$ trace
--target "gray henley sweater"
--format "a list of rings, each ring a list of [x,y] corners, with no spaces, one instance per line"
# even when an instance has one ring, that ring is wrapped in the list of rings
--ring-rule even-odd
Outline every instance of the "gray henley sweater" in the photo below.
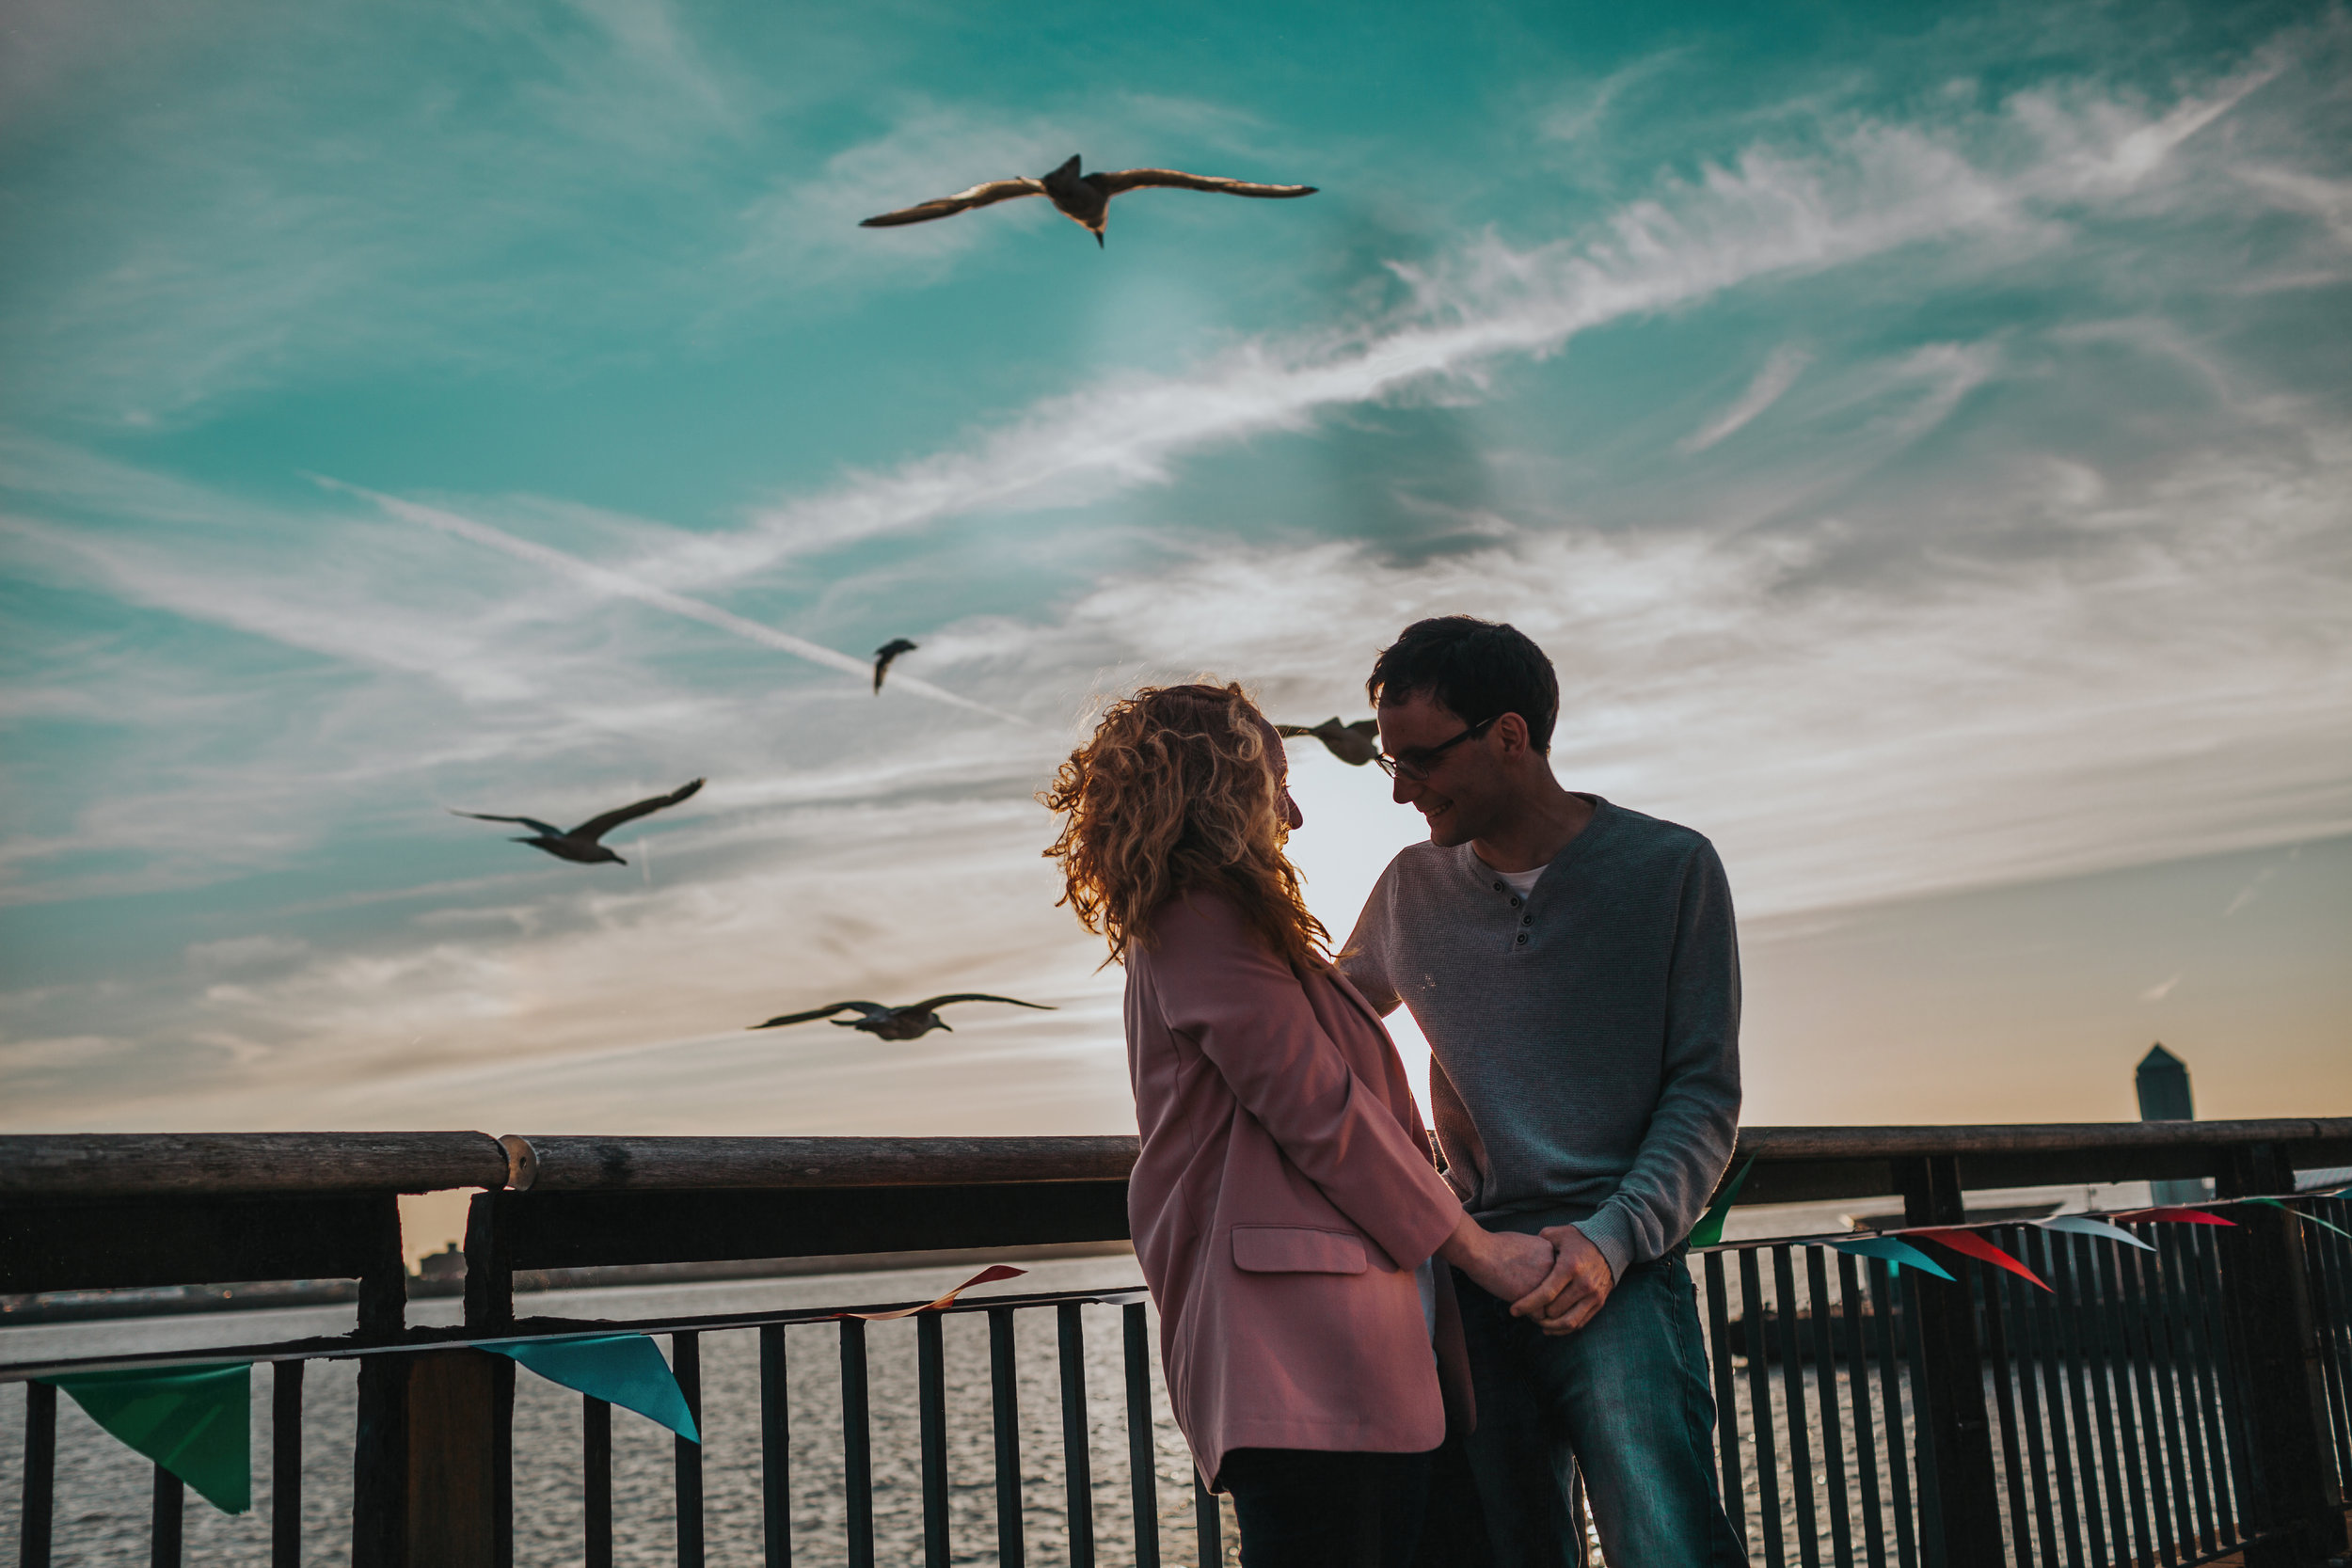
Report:
[[[1526,1232],[1572,1222],[1597,1246],[1616,1275],[1666,1253],[1689,1233],[1730,1160],[1740,1101],[1737,1042],[1740,995],[1734,916],[1724,872],[1710,842],[1695,832],[1588,797],[1597,806],[1591,822],[1546,868],[1524,902],[1466,846],[1414,845],[1395,857],[1374,890],[1340,961],[1343,970],[1382,1014],[1406,1005],[1433,1047],[1432,1108],[1454,1185],[1470,1212],[1491,1227]]]

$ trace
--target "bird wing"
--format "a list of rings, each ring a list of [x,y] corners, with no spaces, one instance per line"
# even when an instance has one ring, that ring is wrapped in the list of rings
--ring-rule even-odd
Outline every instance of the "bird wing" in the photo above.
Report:
[[[898,1010],[903,1012],[930,1012],[948,1004],[972,1001],[1002,1003],[1043,1010],[1058,1010],[1050,1005],[1031,1004],[1012,998],[977,993],[953,993],[934,997]]]
[[[670,794],[649,798],[591,818],[573,829],[567,836],[594,843],[611,830],[628,822],[680,802],[698,792],[706,781],[698,779]]]
[[[1311,727],[1295,725],[1275,725],[1278,735],[1287,737],[1315,736],[1318,731]]]
[[[561,830],[542,821],[525,816],[461,812],[453,809],[450,814],[470,818],[505,822],[528,826],[542,834],[552,837],[565,836]]]
[[[766,1029],[830,1017],[844,1010],[854,1009],[870,1018],[893,1010],[881,1005],[866,1001],[843,1001],[815,1009],[775,1017],[752,1027],[755,1029]]]
[[[1084,177],[1109,197],[1133,189],[1151,187],[1181,188],[1256,198],[1296,198],[1316,193],[1318,186],[1255,183],[1221,177],[1202,176],[1164,168],[1136,168],[1089,174]]]
[[[1025,177],[983,182],[957,194],[861,220],[860,227],[894,227],[930,221],[1009,199],[1047,194],[1041,182]]]
[[[1378,722],[1376,719],[1359,721],[1343,726],[1346,730],[1351,731],[1370,738],[1378,738]]]

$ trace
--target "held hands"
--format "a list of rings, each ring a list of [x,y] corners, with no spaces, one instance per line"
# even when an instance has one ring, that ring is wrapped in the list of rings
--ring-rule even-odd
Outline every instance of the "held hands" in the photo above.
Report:
[[[1539,1237],[1557,1251],[1549,1271],[1538,1285],[1513,1302],[1512,1314],[1535,1319],[1543,1333],[1563,1336],[1582,1327],[1601,1308],[1613,1286],[1613,1274],[1607,1260],[1591,1241],[1573,1226],[1565,1225],[1544,1228]],[[1500,1297],[1505,1293],[1489,1290]]]
[[[1461,1270],[1479,1288],[1501,1300],[1515,1301],[1542,1290],[1549,1275],[1556,1271],[1553,1242],[1548,1238],[1509,1232],[1489,1232],[1466,1213],[1439,1255]]]

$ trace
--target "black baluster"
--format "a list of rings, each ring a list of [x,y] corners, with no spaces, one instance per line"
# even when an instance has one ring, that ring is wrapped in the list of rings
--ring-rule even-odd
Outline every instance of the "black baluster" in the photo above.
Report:
[[[1790,1247],[1785,1244],[1773,1247],[1772,1255],[1783,1377],[1784,1411],[1789,1447],[1788,1457],[1799,1554],[1803,1568],[1820,1568],[1819,1522],[1817,1514],[1804,1376],[1804,1356],[1798,1330],[1798,1309]]]
[[[676,1435],[674,1439],[677,1558],[679,1568],[703,1568],[705,1558],[704,1534],[703,1444]],[[699,1371],[699,1333],[680,1330],[672,1334],[673,1370],[698,1437],[705,1437]]]
[[[2022,1445],[2013,1396],[2013,1381],[2003,1282],[2017,1277],[1997,1267],[1975,1272],[1974,1286],[1979,1290],[1987,1337],[1986,1351],[1993,1370],[1994,1401],[2001,1437],[2010,1543],[2020,1563],[2030,1560],[2032,1538],[2023,1469]],[[2013,1248],[2015,1242],[2004,1234],[2001,1240]]]
[[[51,1384],[35,1381],[26,1383],[22,1502],[20,1512],[20,1568],[50,1568],[53,1536],[56,1388]]]
[[[1013,1307],[989,1307],[998,1545],[999,1568],[1023,1568],[1025,1558],[1022,1478],[1020,1465],[1017,1364]]]
[[[2251,1451],[2244,1421],[2248,1402],[2243,1389],[2243,1366],[2225,1324],[2225,1282],[2220,1264],[2220,1247],[2217,1237],[2203,1227],[2181,1227],[2182,1237],[2197,1253],[2201,1297],[2206,1307],[2201,1326],[2215,1376],[2218,1419],[2228,1458],[2227,1472],[2231,1484],[2230,1538],[2238,1541],[2259,1527],[2251,1515],[2255,1506]]]
[[[2347,1381],[2346,1340],[2352,1338],[2352,1303],[2345,1298],[2343,1251],[2346,1240],[2309,1221],[2300,1227],[2306,1245],[2307,1273],[2313,1300],[2313,1315],[2319,1341],[2321,1373],[2337,1466],[2336,1484],[2340,1495],[2352,1493],[2352,1381]],[[2311,1217],[2343,1225],[2329,1211],[2343,1207],[2327,1199],[2312,1198],[2305,1204]]]
[[[298,1359],[272,1363],[272,1439],[271,1555],[272,1568],[300,1568],[302,1526],[303,1384],[306,1363]]]
[[[1717,1412],[1720,1489],[1725,1513],[1744,1548],[1748,1542],[1747,1506],[1743,1483],[1733,1357],[1729,1347],[1727,1291],[1723,1254],[1711,1251],[1704,1254],[1711,1370]]]
[[[2112,1249],[2135,1297],[2162,1437],[2167,1490],[2171,1507],[2169,1526],[2178,1560],[2185,1560],[2198,1555],[2199,1534],[2191,1496],[2191,1474],[2184,1444],[2164,1275],[2154,1256],[2116,1244]]]
[[[2141,1433],[2145,1418],[2136,1408],[2134,1361],[2121,1284],[2113,1261],[2115,1243],[2087,1242],[2090,1270],[2098,1276],[2102,1307],[2098,1320],[2112,1371],[2120,1449],[2128,1483],[2135,1539],[2134,1557],[2152,1563],[2158,1560],[2163,1549],[2150,1513],[2146,1457]]]
[[[874,1568],[875,1550],[868,1374],[865,1321],[844,1317],[839,1325],[843,1429],[844,1486],[848,1504],[847,1529],[849,1560],[852,1568]]]
[[[1920,1308],[1920,1292],[1928,1289],[1955,1288],[1955,1281],[1936,1281],[1915,1269],[1907,1271],[1908,1285],[1894,1277],[1889,1281],[1901,1302],[1900,1338],[1906,1363],[1914,1420],[1919,1521],[1923,1550],[1931,1568],[1960,1568],[1947,1560],[1949,1533],[1942,1517],[1941,1467],[1938,1462],[1933,1385],[1928,1374],[1925,1344],[1926,1316]]]
[[[1122,1307],[1129,1454],[1137,1568],[1160,1568],[1160,1552],[1156,1491],[1156,1453],[1151,1387],[1151,1364],[1146,1304],[1136,1301]]]
[[[1842,1443],[1840,1402],[1837,1396],[1837,1363],[1824,1248],[1811,1245],[1805,1249],[1816,1370],[1816,1397],[1821,1414],[1823,1467],[1830,1512],[1833,1559],[1839,1568],[1853,1568],[1850,1501]]]
[[[1772,1412],[1768,1350],[1770,1328],[1765,1315],[1757,1250],[1744,1247],[1739,1251],[1745,1349],[1748,1356],[1751,1425],[1756,1434],[1760,1525],[1768,1568],[1785,1568],[1786,1559],[1777,1473],[1776,1430]]]
[[[1083,1334],[1079,1302],[1063,1302],[1057,1306],[1067,1502],[1069,1525],[1071,1568],[1094,1568],[1094,1552],[1089,1442],[1085,1379]]]
[[[2032,1479],[2034,1521],[2040,1544],[2039,1561],[2056,1563],[2061,1560],[2051,1491],[2052,1456],[2046,1443],[2040,1380],[2042,1366],[2035,1329],[2036,1288],[2012,1275],[2001,1275],[2010,1335],[2015,1348],[2017,1385],[2026,1448],[2026,1467]],[[2041,1237],[2039,1229],[2020,1231],[2015,1256],[2041,1275],[2032,1254],[2032,1243]]]
[[[1196,1469],[1193,1479],[1199,1568],[1221,1568],[1223,1560],[1220,1512],[1216,1497],[1201,1481]]]
[[[938,1312],[918,1313],[915,1321],[918,1353],[918,1424],[926,1568],[946,1568],[950,1560],[947,1461],[946,1424],[943,1316]]]
[[[768,1324],[759,1329],[762,1443],[762,1513],[766,1568],[789,1568],[792,1558],[792,1525],[790,1493],[789,1385],[787,1332],[783,1324]]]
[[[2188,1465],[2188,1478],[2196,1513],[2196,1544],[2201,1555],[2221,1550],[2214,1504],[2213,1469],[2206,1449],[2199,1354],[2185,1296],[2184,1271],[2170,1234],[2158,1234],[2155,1259],[2146,1264],[2160,1281],[2166,1315],[2165,1330],[2172,1376],[2178,1390],[2181,1426]]]
[[[157,1464],[153,1468],[151,1504],[151,1568],[182,1568],[184,1511],[184,1484],[178,1476]]]
[[[1870,1364],[1863,1324],[1864,1310],[1862,1288],[1853,1257],[1842,1252],[1836,1254],[1846,1346],[1846,1376],[1856,1448],[1863,1517],[1863,1538],[1867,1568],[1885,1568],[1885,1545],[1877,1462],[1879,1446],[1869,1388]]]
[[[1867,1265],[1870,1293],[1874,1307],[1882,1405],[1887,1435],[1886,1450],[1899,1568],[1917,1568],[1917,1552],[1915,1515],[1909,1480],[1911,1456],[1898,1350],[1900,1292],[1894,1269],[1883,1260],[1871,1259]],[[1914,1418],[1908,1425],[1916,1426],[1915,1402]]]
[[[2103,1472],[2098,1460],[2099,1430],[2091,1416],[2088,1387],[2094,1375],[2083,1349],[2084,1326],[2093,1308],[2075,1269],[2072,1237],[2061,1233],[2047,1237],[2049,1269],[2045,1274],[2059,1295],[2047,1322],[2063,1368],[2075,1447],[2074,1484],[2079,1493],[2088,1555],[2078,1560],[2096,1565],[2108,1561],[2102,1488]]]
[[[612,1416],[610,1403],[593,1396],[582,1395],[583,1543],[585,1568],[612,1568]]]
[[[2101,1482],[2106,1531],[2116,1552],[2127,1559],[2137,1556],[2131,1531],[2131,1520],[2123,1490],[2123,1463],[2117,1437],[2118,1430],[2110,1389],[2121,1382],[2113,1377],[2105,1326],[2106,1317],[2095,1263],[2095,1250],[2086,1237],[2067,1236],[2059,1244],[2066,1254],[2074,1286],[2074,1310],[2070,1315],[2091,1394],[2091,1404],[2099,1443]]]

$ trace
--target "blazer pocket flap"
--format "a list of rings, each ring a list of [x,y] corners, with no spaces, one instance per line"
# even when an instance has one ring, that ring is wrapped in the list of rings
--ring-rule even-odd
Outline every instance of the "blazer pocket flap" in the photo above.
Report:
[[[1353,1275],[1367,1271],[1367,1256],[1363,1239],[1352,1233],[1311,1227],[1255,1225],[1235,1227],[1232,1232],[1234,1267],[1248,1273],[1315,1273]]]

